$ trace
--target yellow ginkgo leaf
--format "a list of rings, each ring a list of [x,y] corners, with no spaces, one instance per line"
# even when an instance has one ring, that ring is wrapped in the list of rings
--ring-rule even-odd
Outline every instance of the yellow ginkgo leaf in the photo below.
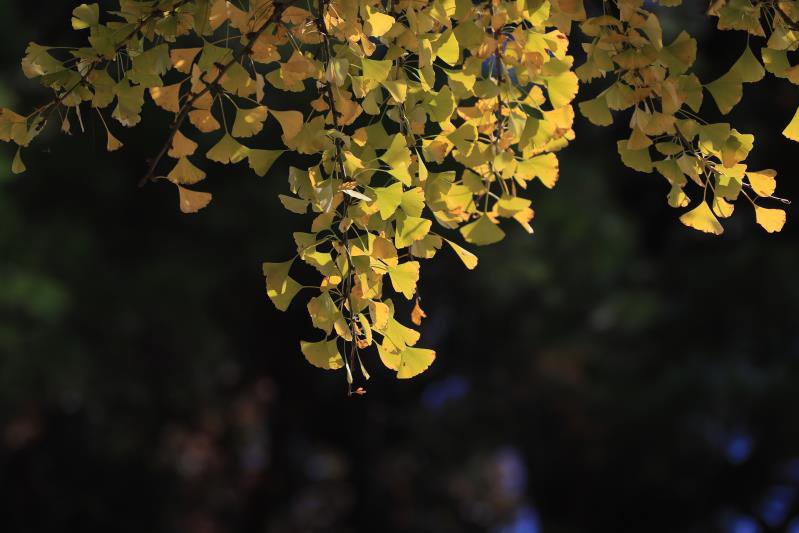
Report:
[[[198,191],[194,191],[181,186],[177,185],[179,193],[179,200],[180,210],[184,213],[194,213],[202,209],[208,205],[212,199],[212,194],[210,193]]]
[[[613,118],[610,112],[607,102],[603,96],[599,96],[599,97],[589,100],[581,102],[578,105],[581,113],[593,124],[601,126],[607,126],[613,123]]]
[[[280,194],[278,197],[281,203],[287,210],[297,214],[304,214],[308,211],[309,201],[297,198],[290,196]]]
[[[278,111],[270,109],[271,114],[275,117],[280,124],[283,131],[282,140],[286,143],[290,142],[298,135],[302,128],[303,122],[303,116],[301,112],[293,110],[283,111]]]
[[[394,243],[397,248],[404,248],[425,237],[429,232],[432,224],[431,220],[419,217],[406,216],[401,212],[397,214],[396,225],[396,232],[394,236]]]
[[[386,328],[391,315],[391,308],[385,303],[378,301],[373,301],[369,303],[369,312],[373,329],[382,330]]]
[[[743,93],[742,88],[742,80],[740,76],[737,72],[730,71],[718,79],[704,86],[710,92],[722,114],[727,114],[740,102]]]
[[[371,345],[373,341],[373,335],[371,326],[367,318],[363,313],[359,313],[357,317],[363,333],[364,339],[367,345]]]
[[[365,58],[362,61],[362,69],[364,78],[380,83],[386,81],[393,65],[393,62],[388,60],[373,60]]]
[[[342,87],[346,82],[349,71],[349,67],[350,63],[348,59],[344,58],[332,58],[329,62],[326,74],[326,80],[337,87]]]
[[[380,215],[383,220],[388,220],[396,211],[402,202],[403,194],[403,188],[401,183],[397,182],[387,187],[379,187],[373,189],[376,195],[375,203],[379,210]]]
[[[447,239],[444,239],[458,256],[467,268],[467,269],[472,270],[477,266],[478,262],[478,258],[473,254],[464,248],[453,242]]]
[[[391,29],[395,22],[394,17],[380,12],[369,9],[364,26],[364,33],[369,36],[374,37],[381,37]]]
[[[210,110],[202,109],[196,109],[188,113],[189,120],[200,132],[207,133],[217,130],[221,127],[220,123],[215,119]]]
[[[748,45],[747,45],[742,55],[733,66],[731,70],[737,74],[743,82],[754,83],[762,80],[765,75],[765,70],[762,64],[757,59]]]
[[[546,187],[550,189],[554,187],[559,177],[559,162],[556,155],[552,153],[548,153],[526,159],[517,164],[516,175],[522,179],[527,180],[538,178]]]
[[[419,278],[419,272],[420,266],[418,261],[410,261],[389,268],[388,273],[394,290],[403,294],[408,300],[412,299],[415,292],[417,283]]]
[[[324,331],[329,335],[333,329],[336,322],[344,317],[328,292],[323,292],[318,296],[310,299],[307,306],[308,311],[314,326]]]
[[[206,157],[210,160],[225,164],[233,163],[237,163],[248,157],[248,148],[237,141],[229,134],[225,134],[222,139],[207,152]]]
[[[274,289],[267,289],[267,295],[278,310],[286,311],[291,302],[296,294],[301,290],[302,286],[293,279],[288,277],[284,286],[282,287],[282,291],[278,291]]]
[[[203,180],[206,176],[205,172],[192,164],[186,156],[181,156],[175,166],[167,177],[170,181],[176,184],[193,184]]]
[[[755,206],[756,222],[764,228],[768,233],[778,232],[782,229],[786,221],[786,212],[780,209],[776,209],[764,208],[759,206]]]
[[[399,379],[410,379],[420,374],[429,368],[435,360],[435,352],[429,349],[406,347],[400,351],[393,351],[384,346],[378,346],[379,355],[384,365],[393,370],[397,371],[396,377]]]
[[[150,87],[149,92],[151,97],[156,104],[163,109],[170,112],[177,113],[180,111],[180,96],[181,82],[173,85],[158,87]]]
[[[21,148],[18,148],[12,163],[12,173],[16,174],[20,174],[26,171],[26,167],[22,159],[21,152]]]
[[[194,154],[198,146],[197,143],[186,137],[178,129],[174,135],[168,155],[174,158],[179,158],[189,156]]]
[[[794,141],[799,142],[799,108],[797,110],[788,126],[783,130],[782,134],[789,139]]]
[[[460,47],[455,34],[452,30],[447,30],[441,35],[436,44],[436,55],[446,63],[454,67],[458,62],[460,57]]]
[[[381,84],[389,93],[396,102],[401,103],[405,102],[407,94],[407,87],[408,89],[407,81],[403,80],[389,80],[381,82]]]
[[[336,339],[329,341],[325,340],[317,342],[311,342],[301,341],[300,345],[302,353],[311,364],[316,367],[328,370],[335,370],[344,367],[344,361],[338,350]]]
[[[683,224],[703,232],[719,235],[723,233],[723,228],[707,203],[703,200],[698,206],[682,215],[679,219]]]
[[[274,163],[285,150],[248,149],[248,162],[250,167],[257,175],[261,177],[265,176]]]
[[[773,195],[776,189],[776,179],[777,171],[770,169],[758,171],[747,171],[746,176],[752,188],[758,196],[767,197]]]
[[[123,144],[121,141],[111,134],[111,132],[107,130],[107,151],[111,152],[117,150],[123,146]]]
[[[289,272],[294,261],[290,259],[289,261],[278,263],[274,263],[264,262],[262,265],[262,271],[266,281],[267,289],[276,291],[278,293],[282,293],[286,288]]]
[[[99,25],[99,4],[94,3],[90,5],[82,4],[73,10],[71,22],[73,29],[78,30],[90,28]]]
[[[504,231],[497,225],[493,223],[487,215],[483,214],[479,219],[460,228],[461,233],[467,242],[479,245],[486,245],[495,243],[501,241],[505,235]]]
[[[246,109],[238,108],[236,112],[236,117],[231,132],[233,136],[241,138],[250,137],[260,132],[263,128],[263,124],[268,115],[268,109],[264,106],[258,106],[250,109]]]
[[[175,69],[182,73],[187,74],[191,71],[191,67],[196,57],[201,50],[201,48],[188,48],[186,49],[174,49],[170,50],[170,59],[172,64]]]
[[[558,108],[570,104],[576,95],[579,89],[579,80],[576,74],[571,71],[566,71],[557,75],[546,78],[546,85],[550,100],[554,108]]]

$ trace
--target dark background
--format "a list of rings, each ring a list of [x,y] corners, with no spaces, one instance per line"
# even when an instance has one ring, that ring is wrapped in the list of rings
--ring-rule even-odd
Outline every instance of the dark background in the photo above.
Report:
[[[439,352],[433,368],[413,381],[395,381],[373,355],[367,396],[348,399],[343,374],[322,372],[304,362],[297,340],[314,336],[301,303],[280,314],[265,297],[260,262],[285,260],[294,254],[290,232],[306,228],[308,220],[284,211],[276,195],[287,190],[287,158],[262,179],[241,166],[223,167],[204,162],[215,201],[198,215],[181,215],[173,187],[158,183],[139,189],[135,185],[166,133],[167,113],[151,109],[138,129],[114,128],[126,149],[108,155],[99,119],[86,115],[87,133],[66,138],[49,129],[26,154],[27,174],[10,176],[11,145],[0,151],[0,529],[4,532],[463,532],[799,532],[799,362],[797,221],[792,208],[782,234],[766,235],[743,200],[722,237],[706,236],[682,226],[666,203],[667,181],[623,168],[614,146],[626,128],[596,128],[578,118],[576,142],[561,154],[561,178],[554,192],[534,187],[535,237],[509,226],[507,241],[479,250],[480,266],[470,273],[447,250],[423,267],[424,344]],[[27,112],[47,95],[20,74],[19,61],[29,40],[50,45],[82,43],[68,26],[74,1],[0,1],[0,104]],[[730,116],[737,129],[758,136],[749,166],[780,170],[779,195],[797,199],[797,146],[779,135],[799,103],[797,87],[770,77],[745,88],[744,102]],[[725,72],[747,43],[744,33],[719,33],[702,13],[704,2],[689,0],[690,8],[664,17],[667,41],[684,26],[701,41],[697,73],[706,82]],[[717,120],[716,108],[708,96],[702,114]],[[268,132],[258,144],[275,146]]]

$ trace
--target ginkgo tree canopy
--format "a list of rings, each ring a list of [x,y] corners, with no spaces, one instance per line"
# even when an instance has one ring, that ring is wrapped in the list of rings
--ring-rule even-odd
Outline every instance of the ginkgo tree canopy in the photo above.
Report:
[[[288,210],[309,219],[307,231],[294,233],[295,257],[263,264],[268,298],[283,311],[301,294],[318,337],[300,341],[300,351],[314,367],[343,371],[350,385],[370,376],[367,369],[378,360],[400,378],[415,377],[435,362],[435,352],[418,346],[419,332],[403,323],[404,302],[413,302],[409,320],[418,327],[424,317],[418,287],[421,264],[445,248],[473,270],[479,261],[470,248],[502,241],[508,223],[533,234],[534,211],[528,188],[533,181],[553,189],[559,178],[558,152],[574,140],[575,108],[597,127],[628,121],[629,137],[616,141],[621,162],[638,171],[662,175],[667,204],[681,211],[680,222],[705,233],[721,234],[739,202],[767,232],[781,231],[787,216],[776,193],[776,170],[749,168],[746,162],[755,138],[727,123],[710,123],[701,117],[708,105],[727,115],[744,98],[747,87],[770,75],[799,84],[799,65],[791,65],[792,52],[799,48],[799,1],[716,0],[708,7],[720,30],[741,31],[741,54],[717,80],[701,80],[691,71],[698,53],[696,41],[685,31],[665,36],[656,11],[680,5],[682,0],[514,0],[318,0],[312,3],[287,0],[120,0],[118,8],[103,12],[97,3],[74,8],[71,25],[86,36],[86,46],[66,49],[30,44],[22,61],[23,73],[53,91],[54,98],[26,114],[0,109],[0,139],[18,145],[11,170],[25,171],[25,151],[48,124],[55,121],[66,134],[82,128],[86,114],[97,113],[106,127],[109,152],[123,147],[113,132],[137,125],[148,101],[160,109],[166,127],[161,151],[154,155],[142,183],[163,182],[176,186],[180,211],[193,214],[209,205],[213,195],[196,187],[206,177],[203,161],[245,165],[262,177],[284,153],[303,154],[311,164],[291,170],[279,203]],[[291,277],[297,263],[309,265],[319,276],[310,286]],[[281,145],[264,147],[259,141],[265,128],[279,128]],[[781,133],[799,142],[799,111]],[[597,97],[577,99],[581,83],[599,86]],[[582,46],[586,59],[576,65],[569,46]],[[308,98],[294,106],[291,92]]]

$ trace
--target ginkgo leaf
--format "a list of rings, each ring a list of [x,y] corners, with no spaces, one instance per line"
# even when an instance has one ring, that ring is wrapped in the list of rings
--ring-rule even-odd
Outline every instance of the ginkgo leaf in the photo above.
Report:
[[[794,141],[799,142],[799,108],[797,110],[788,126],[783,130],[782,134],[789,139]]]
[[[559,162],[556,155],[552,153],[548,153],[526,159],[518,164],[516,170],[516,176],[526,180],[537,178],[548,188],[553,188],[558,180],[559,174]]]
[[[379,301],[373,301],[369,303],[369,311],[373,328],[377,330],[383,330],[387,327],[391,314],[391,310],[387,304]]]
[[[326,72],[326,80],[337,87],[342,87],[346,82],[348,76],[350,63],[348,59],[335,57],[335,58],[330,59],[327,71]]]
[[[200,132],[206,133],[213,132],[221,127],[220,123],[215,119],[210,110],[202,109],[191,110],[188,114],[189,120]]]
[[[294,139],[298,135],[302,128],[303,122],[303,115],[298,111],[293,110],[283,111],[278,111],[270,109],[271,114],[275,117],[280,124],[283,131],[282,138],[285,144]]]
[[[207,152],[206,157],[210,160],[225,164],[233,163],[237,163],[248,157],[249,149],[237,141],[230,135],[225,134],[222,139]]]
[[[403,193],[403,188],[401,183],[395,183],[387,187],[382,187],[373,189],[376,195],[375,203],[378,207],[380,215],[383,220],[388,220],[396,211],[402,201]]]
[[[412,180],[409,170],[411,161],[410,156],[410,151],[407,146],[404,136],[399,133],[393,136],[391,144],[388,149],[379,158],[389,166],[388,172],[406,185],[410,185]]]
[[[395,22],[394,17],[377,11],[374,11],[370,9],[364,25],[364,33],[369,36],[376,37],[380,37],[389,31]]]
[[[363,313],[359,313],[357,317],[360,325],[363,331],[364,338],[367,344],[367,345],[371,345],[373,341],[373,335],[371,326],[367,318]]]
[[[765,70],[762,64],[757,59],[748,45],[747,45],[742,55],[733,66],[731,70],[737,74],[743,82],[752,83],[762,80],[765,75]]]
[[[617,148],[623,163],[629,167],[639,171],[648,173],[652,171],[653,167],[649,148],[645,148],[637,150],[631,150],[626,147],[627,141],[622,140],[617,142]]]
[[[15,154],[12,164],[12,173],[16,174],[20,174],[26,172],[26,167],[22,159],[21,152],[21,148],[18,148]]]
[[[450,246],[469,270],[473,270],[477,266],[478,262],[478,258],[473,254],[464,248],[453,242],[449,240],[445,239],[445,240]]]
[[[408,86],[405,80],[389,80],[381,82],[381,84],[389,93],[396,102],[401,103],[405,102],[407,94],[407,90]]]
[[[764,208],[759,206],[755,206],[756,222],[765,229],[768,233],[778,232],[782,229],[786,221],[786,212],[780,209],[776,209]]]
[[[429,368],[435,360],[436,352],[429,349],[410,347],[404,350],[400,355],[399,369],[396,376],[399,379],[410,379],[420,374]]]
[[[601,126],[607,126],[613,123],[613,118],[611,114],[606,100],[602,97],[597,97],[597,98],[585,101],[578,104],[581,113],[593,124]]]
[[[170,50],[170,59],[173,67],[180,72],[186,74],[190,73],[193,62],[196,57],[202,49],[200,48],[189,48],[185,49],[174,49]]]
[[[322,292],[320,295],[309,300],[307,307],[311,319],[314,326],[324,331],[329,335],[333,329],[335,324],[339,319],[343,318],[341,312],[333,300],[328,292]]]
[[[436,55],[446,63],[454,67],[458,62],[460,57],[460,47],[456,36],[452,30],[448,30],[442,34],[437,43]]]
[[[419,302],[419,298],[417,298],[414,306],[411,313],[411,322],[416,325],[420,326],[424,318],[427,318],[427,315],[421,307]]]
[[[567,71],[554,76],[546,78],[546,84],[552,106],[558,108],[570,104],[576,95],[579,89],[579,80],[576,74],[571,71]]]
[[[186,137],[179,130],[175,132],[168,155],[174,158],[179,158],[189,156],[194,154],[198,146],[197,143]]]
[[[287,210],[297,214],[304,214],[308,211],[309,201],[281,194],[278,197],[281,203]]]
[[[179,193],[179,203],[181,211],[185,213],[194,213],[207,206],[212,199],[212,194],[205,192],[191,190],[181,186],[177,185]]]
[[[288,277],[282,291],[278,291],[273,289],[267,289],[267,295],[278,310],[286,311],[296,295],[303,287],[293,279]]]
[[[767,197],[773,195],[776,189],[776,182],[775,178],[777,174],[775,170],[767,169],[766,170],[756,171],[747,171],[746,176],[752,188],[758,196]]]
[[[419,217],[413,217],[398,213],[396,221],[396,232],[394,238],[394,243],[397,248],[404,248],[411,245],[412,243],[425,237],[429,232],[432,224],[431,220]]]
[[[429,368],[435,360],[435,352],[429,349],[406,347],[401,352],[394,352],[382,347],[378,346],[381,361],[389,368],[397,371],[396,377],[399,379],[410,379],[420,374]]]
[[[702,201],[698,206],[682,215],[679,219],[683,224],[703,232],[719,235],[723,233],[723,228],[707,203]]]
[[[107,151],[112,152],[117,150],[123,146],[123,143],[118,139],[107,129]]]
[[[177,114],[180,110],[180,106],[179,99],[180,95],[181,83],[177,83],[169,86],[153,87],[149,89],[150,96],[156,104],[163,109]]]
[[[335,370],[344,367],[344,361],[338,350],[336,339],[329,341],[325,340],[317,342],[311,342],[301,341],[300,345],[302,353],[311,364],[316,367],[328,370]]]
[[[380,83],[386,81],[389,73],[393,65],[393,62],[388,60],[372,60],[365,57],[362,61],[362,70],[364,78]]]
[[[727,114],[740,102],[743,93],[742,88],[742,79],[738,73],[730,71],[719,79],[705,85],[706,89],[710,92],[722,114]]]
[[[170,172],[167,177],[172,182],[176,184],[193,184],[202,180],[206,177],[206,173],[192,164],[190,160],[186,156],[182,156],[178,160],[174,168]]]
[[[487,215],[484,214],[475,221],[462,227],[460,231],[466,241],[478,245],[486,245],[495,243],[501,241],[505,235],[504,231],[491,221]]]
[[[264,105],[248,109],[238,108],[236,112],[236,117],[231,132],[232,135],[239,138],[250,137],[260,132],[263,128],[264,122],[267,118],[268,114],[268,110]]]
[[[95,3],[90,5],[82,4],[73,10],[71,22],[73,29],[78,30],[90,28],[98,25],[100,14],[99,5]]]
[[[247,155],[250,168],[259,176],[261,177],[265,176],[274,163],[285,150],[249,149]]]
[[[262,271],[266,281],[267,289],[276,291],[277,293],[281,293],[285,291],[289,277],[289,272],[294,261],[290,260],[279,263],[274,263],[264,262],[262,265]]]
[[[417,283],[419,279],[419,274],[420,264],[416,261],[409,261],[387,269],[394,290],[403,294],[408,300],[412,299],[415,292]]]

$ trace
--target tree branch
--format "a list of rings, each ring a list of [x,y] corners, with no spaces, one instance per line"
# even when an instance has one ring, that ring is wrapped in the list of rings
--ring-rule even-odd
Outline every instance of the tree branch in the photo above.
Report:
[[[99,59],[90,64],[89,68],[83,73],[78,81],[68,89],[56,97],[46,104],[36,109],[30,116],[34,116],[44,111],[49,109],[44,121],[40,124],[40,129],[44,127],[49,119],[53,111],[76,89],[85,83],[88,78],[96,69],[101,60]],[[114,55],[120,52],[126,45],[129,40],[135,36],[148,24],[157,18],[161,17],[165,17],[164,11],[155,6],[152,12],[140,21],[132,31],[115,46],[114,51]],[[181,0],[170,9],[174,10],[186,4],[192,0]]]
[[[217,86],[229,69],[243,57],[251,52],[257,40],[272,23],[280,17],[285,7],[284,3],[275,1],[273,12],[257,30],[247,34],[248,42],[242,49],[233,54],[233,58],[221,67],[216,77],[210,82],[205,82],[205,87],[197,93],[190,93],[188,98],[178,113],[170,128],[166,141],[157,155],[151,162],[146,173],[137,184],[141,187],[154,178],[154,174],[157,167],[170,148],[173,140],[192,108],[194,103],[210,91],[212,87]]]

